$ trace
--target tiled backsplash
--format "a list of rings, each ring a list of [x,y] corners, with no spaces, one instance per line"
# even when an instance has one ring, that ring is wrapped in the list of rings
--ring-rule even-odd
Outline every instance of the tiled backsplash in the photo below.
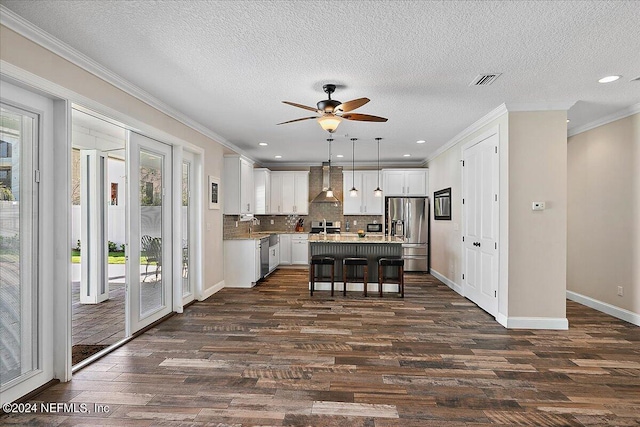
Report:
[[[343,216],[343,207],[341,203],[310,203],[322,190],[322,166],[310,167],[309,184],[309,214],[297,216],[275,215],[255,215],[260,220],[260,224],[251,226],[253,231],[294,231],[295,220],[301,217],[304,221],[304,231],[310,231],[312,221],[320,221],[324,218],[328,221],[341,221],[341,232],[346,232],[346,219],[350,222],[350,232],[354,233],[359,229],[366,230],[366,223],[382,223],[383,216],[350,215]],[[236,223],[238,216],[234,215],[224,215],[224,238],[232,238],[247,235],[249,231],[250,221]],[[331,186],[337,199],[343,201],[343,168],[334,166],[331,169]],[[352,223],[357,220],[357,225]]]

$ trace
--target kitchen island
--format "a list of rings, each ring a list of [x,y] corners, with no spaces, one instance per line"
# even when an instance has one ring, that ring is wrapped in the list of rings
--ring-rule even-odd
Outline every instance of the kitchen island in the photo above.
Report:
[[[362,257],[368,259],[368,291],[377,291],[378,271],[378,258],[383,257],[402,257],[402,239],[380,235],[373,235],[360,237],[356,234],[351,235],[337,234],[330,235],[312,234],[309,238],[309,257],[316,255],[327,255],[335,258],[335,270],[334,279],[336,283],[336,289],[342,289],[343,277],[342,260],[348,257]],[[347,291],[363,291],[363,283],[347,283]],[[330,282],[316,282],[315,290],[329,290]],[[320,273],[324,276],[329,276],[329,266],[316,266],[323,269]],[[397,289],[397,285],[388,284],[384,287],[393,286],[388,290]],[[393,276],[394,272],[390,269],[384,273]]]

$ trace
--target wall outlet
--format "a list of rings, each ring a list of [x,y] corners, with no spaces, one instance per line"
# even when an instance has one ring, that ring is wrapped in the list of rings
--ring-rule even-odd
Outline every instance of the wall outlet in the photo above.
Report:
[[[353,224],[354,226],[357,225],[357,220],[353,220]]]
[[[274,221],[272,218],[270,221],[271,226],[272,225],[274,225]]]
[[[238,221],[235,221],[235,226],[237,229],[238,225]]]
[[[541,211],[545,209],[545,202],[532,202],[532,210],[535,211]]]
[[[623,286],[618,286],[617,289],[617,295],[619,296],[623,296]]]

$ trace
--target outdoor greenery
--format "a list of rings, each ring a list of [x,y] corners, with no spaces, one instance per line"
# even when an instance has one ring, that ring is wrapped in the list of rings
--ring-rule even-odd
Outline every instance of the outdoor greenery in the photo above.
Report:
[[[125,264],[125,251],[109,251],[108,260],[108,264]],[[71,251],[72,259],[72,263],[77,264],[81,262],[81,255],[80,251],[74,249]],[[140,260],[140,264],[146,264],[146,257],[142,256],[141,255]],[[149,265],[155,265],[155,262],[150,262]]]

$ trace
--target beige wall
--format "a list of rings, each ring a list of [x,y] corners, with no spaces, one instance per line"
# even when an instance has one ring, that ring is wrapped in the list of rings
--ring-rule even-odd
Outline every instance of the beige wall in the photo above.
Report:
[[[568,255],[567,286],[570,291],[640,314],[640,114],[636,114],[570,137],[568,143],[569,190],[568,209]],[[624,286],[624,297],[617,296],[617,286]]]
[[[223,158],[223,146],[207,137],[124,92],[101,79],[23,37],[4,26],[0,26],[0,58],[5,61],[56,84],[100,103],[105,106],[125,114],[146,124],[204,149],[204,178],[208,175],[222,176]],[[203,237],[204,257],[204,288],[207,289],[223,280],[222,251],[222,210],[208,210],[205,206],[204,213],[205,228]]]
[[[566,111],[545,111],[541,112],[513,112],[509,114],[509,276],[508,317],[532,317],[565,318],[566,306],[566,288],[567,172]],[[546,205],[545,211],[532,211],[533,201],[543,201]]]

